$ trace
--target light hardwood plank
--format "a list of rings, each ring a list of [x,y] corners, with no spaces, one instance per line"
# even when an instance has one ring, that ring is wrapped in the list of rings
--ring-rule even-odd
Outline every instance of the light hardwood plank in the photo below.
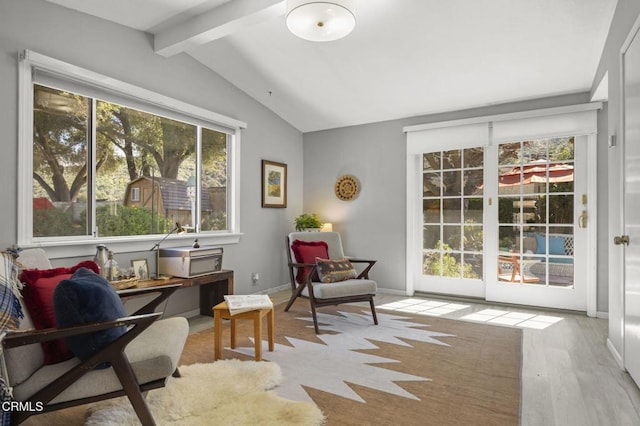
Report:
[[[471,313],[489,309],[559,318],[557,322],[540,329],[523,327],[522,408],[521,426],[635,426],[640,425],[640,390],[627,373],[618,367],[606,346],[608,327],[606,320],[590,318],[581,313],[545,310],[480,302],[475,300],[449,299],[427,295],[420,295],[424,299],[450,302],[465,306],[459,310],[443,315],[444,318],[459,319]],[[84,408],[81,407],[32,418],[24,425],[41,425],[64,424],[70,426],[83,424]],[[380,293],[376,298],[376,306],[408,299],[406,297]],[[191,320],[193,332],[214,325],[210,317],[199,317]],[[283,291],[270,295],[276,303],[288,300],[289,292]]]

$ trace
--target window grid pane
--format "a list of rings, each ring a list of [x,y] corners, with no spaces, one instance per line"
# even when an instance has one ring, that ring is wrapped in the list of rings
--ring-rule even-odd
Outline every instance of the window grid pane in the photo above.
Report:
[[[515,280],[518,285],[540,285],[572,288],[574,272],[573,264],[574,202],[573,184],[574,168],[574,137],[566,137],[506,143],[499,147],[499,249],[501,258],[512,257],[517,262],[519,273],[509,278],[506,273],[499,276],[500,281]],[[500,266],[504,266],[504,262],[499,262]]]
[[[443,277],[475,279],[482,278],[483,222],[483,163],[484,148],[480,147],[470,149],[443,151],[423,154],[423,274]]]
[[[33,237],[78,236],[91,235],[88,218],[83,212],[88,208],[87,187],[84,183],[89,157],[89,120],[91,113],[91,100],[82,96],[34,84],[33,143],[33,233]]]

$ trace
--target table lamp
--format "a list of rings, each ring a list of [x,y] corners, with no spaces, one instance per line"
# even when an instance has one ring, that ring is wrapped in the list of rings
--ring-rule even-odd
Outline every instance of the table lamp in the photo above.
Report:
[[[160,244],[166,240],[170,235],[174,233],[178,234],[182,234],[187,231],[183,228],[178,221],[176,222],[174,227],[160,240],[149,250],[152,251],[156,250],[156,273],[155,278],[160,280],[159,267],[159,254]]]

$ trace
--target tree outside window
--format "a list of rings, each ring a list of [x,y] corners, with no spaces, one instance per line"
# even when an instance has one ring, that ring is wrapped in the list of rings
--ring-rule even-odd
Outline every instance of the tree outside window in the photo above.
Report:
[[[33,196],[33,237],[56,237],[89,235],[108,236],[140,235],[166,233],[177,221],[193,232],[227,230],[227,187],[229,135],[223,132],[142,111],[118,104],[90,98],[34,83]],[[199,175],[200,186],[193,188],[195,198],[189,198],[188,179]],[[95,151],[95,163],[90,161]]]

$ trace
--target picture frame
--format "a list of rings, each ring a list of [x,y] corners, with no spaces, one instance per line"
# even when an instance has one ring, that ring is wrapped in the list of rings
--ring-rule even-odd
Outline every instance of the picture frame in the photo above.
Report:
[[[287,208],[287,164],[275,162],[267,160],[262,160],[262,208]]]
[[[134,259],[136,260],[131,260],[131,264],[134,271],[135,276],[140,280],[149,280],[149,273],[147,259]]]

